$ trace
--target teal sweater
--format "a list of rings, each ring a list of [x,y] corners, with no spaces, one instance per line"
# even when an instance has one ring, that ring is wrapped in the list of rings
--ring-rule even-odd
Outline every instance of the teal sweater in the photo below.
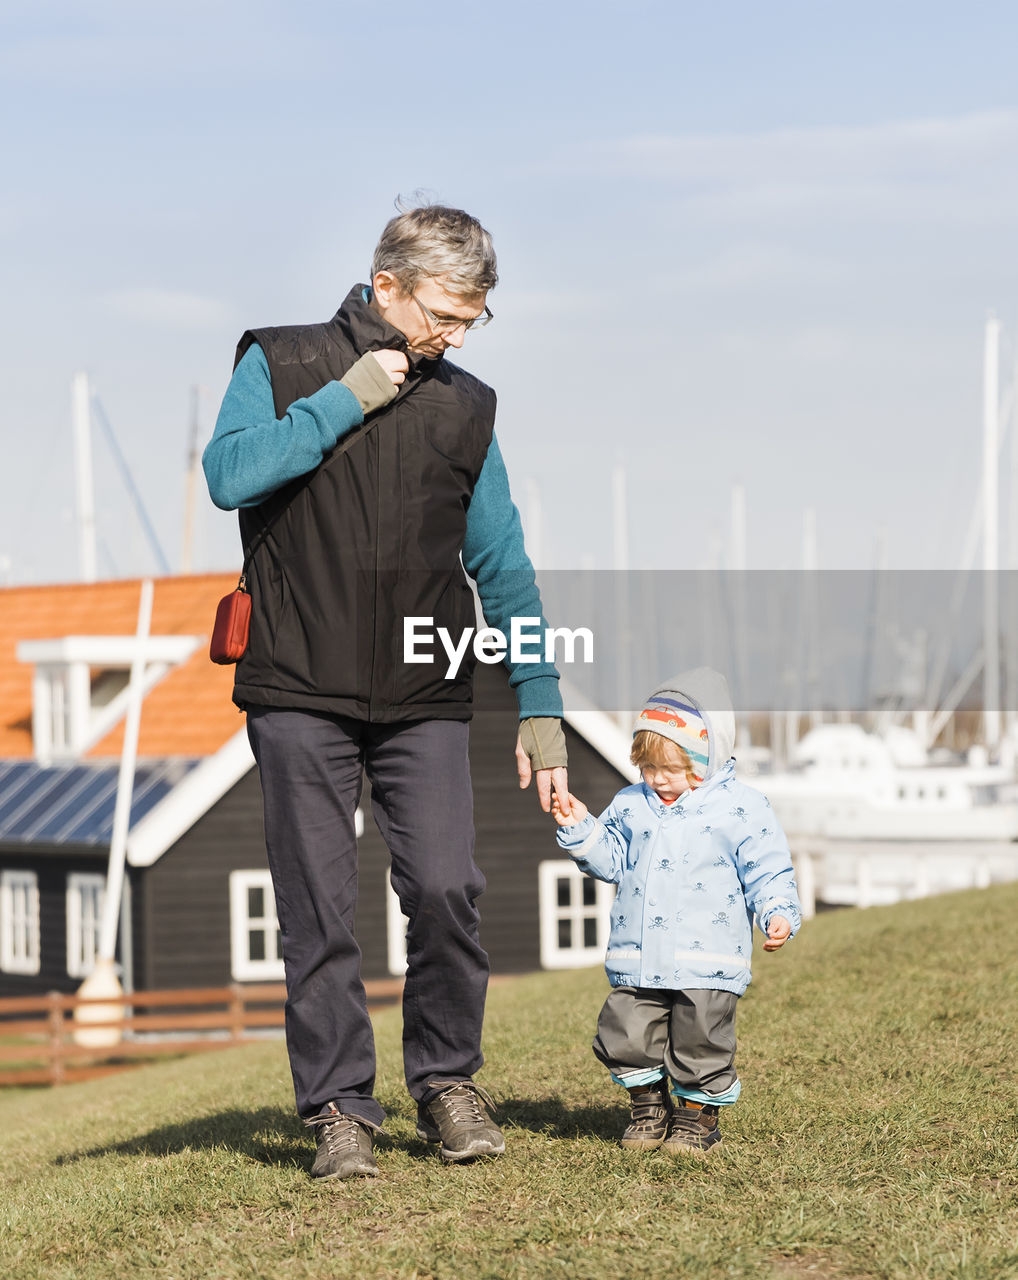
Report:
[[[358,396],[339,381],[330,382],[308,397],[295,401],[282,419],[276,419],[269,367],[261,347],[254,343],[237,365],[221,406],[213,435],[205,450],[202,461],[212,502],[223,511],[257,505],[281,486],[315,468],[345,434],[365,419]],[[470,502],[462,559],[467,573],[475,581],[486,623],[508,635],[512,617],[543,617],[533,567],[526,552],[518,510],[512,501],[505,465],[494,435]],[[506,660],[510,684],[516,692],[520,718],[563,716],[557,669],[550,663],[512,663]]]

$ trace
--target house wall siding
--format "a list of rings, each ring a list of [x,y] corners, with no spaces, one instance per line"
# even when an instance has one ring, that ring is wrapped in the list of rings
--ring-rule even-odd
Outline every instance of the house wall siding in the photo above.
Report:
[[[231,981],[229,872],[266,869],[261,791],[254,767],[151,867],[129,869],[132,894],[134,981],[137,990],[224,985]],[[539,808],[534,783],[526,792],[518,788],[514,752],[517,729],[516,701],[502,668],[479,667],[476,678],[476,713],[471,725],[470,759],[475,801],[476,857],[488,885],[480,900],[482,944],[488,952],[493,973],[507,974],[534,970],[540,967],[538,865],[561,856],[554,838],[554,821]],[[65,848],[33,848],[31,852],[0,849],[0,866],[38,871],[42,934],[42,971],[36,977],[0,974],[0,991],[9,994],[75,989],[78,983],[66,976],[64,892],[69,871],[105,871],[106,855],[70,856]],[[356,927],[366,980],[389,977],[386,886],[389,856],[371,815],[369,786],[365,780],[361,804],[365,824],[359,851],[359,891]],[[619,773],[567,725],[571,789],[598,813],[623,783]]]
[[[492,972],[504,974],[532,971],[540,968],[538,866],[545,860],[565,857],[555,842],[555,821],[541,810],[533,781],[526,791],[518,787],[514,750],[519,721],[515,696],[501,667],[480,667],[475,678],[477,708],[470,727],[470,759],[474,796],[475,856],[488,884],[478,903],[481,914],[481,941],[488,953]],[[384,888],[389,856],[371,817],[365,783],[365,832],[360,842],[360,888],[356,931],[363,951],[365,978],[388,976]],[[600,812],[626,780],[581,737],[566,725],[570,790],[584,798],[594,812]]]
[[[515,697],[500,668],[487,668],[479,674],[479,708],[472,723],[470,756],[475,798],[476,857],[488,883],[480,902],[482,943],[488,952],[493,973],[520,973],[540,968],[538,869],[540,862],[565,856],[556,844],[554,819],[540,809],[534,781],[526,790],[519,789],[514,752],[518,723]],[[623,783],[622,776],[566,724],[570,791],[583,798],[594,812],[600,812]]]
[[[256,769],[252,769],[144,874],[144,891],[139,896],[140,939],[135,961],[138,985],[148,989],[218,986],[232,981],[230,953],[229,876],[231,871],[267,869],[261,796]]]

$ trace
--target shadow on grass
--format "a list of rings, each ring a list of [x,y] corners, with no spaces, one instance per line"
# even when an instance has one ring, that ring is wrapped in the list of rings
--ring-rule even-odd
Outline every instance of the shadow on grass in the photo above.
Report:
[[[278,1106],[250,1110],[234,1109],[190,1121],[165,1125],[131,1139],[57,1156],[52,1163],[63,1166],[111,1155],[138,1156],[164,1156],[190,1151],[221,1149],[231,1150],[264,1165],[310,1169],[315,1153],[315,1137],[294,1113]],[[435,1149],[415,1135],[405,1140],[383,1131],[376,1137],[375,1150],[403,1149],[412,1157],[430,1158]],[[399,1114],[393,1107],[389,1115]]]
[[[131,1139],[59,1156],[53,1162],[59,1166],[110,1155],[162,1156],[188,1151],[227,1148],[265,1165],[310,1167],[315,1145],[297,1116],[281,1107],[265,1107],[251,1110],[231,1109],[199,1119],[162,1126]]]
[[[594,1106],[571,1107],[557,1097],[540,1099],[510,1098],[499,1101],[498,1114],[500,1123],[558,1138],[572,1138],[593,1137],[610,1140],[618,1139],[629,1118],[628,1107],[607,1104]]]
[[[226,1148],[264,1165],[309,1169],[314,1156],[314,1140],[296,1115],[279,1106],[254,1109],[230,1109],[199,1119],[164,1125],[131,1139],[56,1156],[55,1165],[67,1165],[111,1155],[140,1156],[164,1156],[190,1151]],[[615,1105],[570,1107],[558,1098],[510,1098],[499,1102],[498,1115],[500,1124],[560,1138],[594,1137],[615,1140],[626,1122],[628,1111]],[[428,1158],[428,1144],[414,1137],[404,1142],[382,1133],[378,1148],[402,1147],[413,1157]]]

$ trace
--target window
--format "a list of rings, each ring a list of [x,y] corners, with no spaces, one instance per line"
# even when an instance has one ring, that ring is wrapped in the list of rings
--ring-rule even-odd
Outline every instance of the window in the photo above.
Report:
[[[284,978],[281,944],[270,873],[263,871],[233,871],[230,876],[231,973],[236,981],[276,981]]]
[[[540,951],[542,967],[550,969],[588,966],[603,963],[610,929],[610,910],[615,894],[615,886],[586,877],[571,860],[543,861],[539,866]]]
[[[231,973],[235,981],[282,981],[285,977],[280,933],[270,872],[265,869],[233,871],[229,880],[231,952]],[[355,812],[355,835],[363,834],[364,818],[359,807]]]
[[[40,971],[40,942],[38,882],[35,873],[22,871],[4,871],[0,877],[0,970],[9,973],[33,975]]]
[[[137,643],[134,636],[66,636],[58,639],[21,641],[16,650],[18,661],[33,664],[33,739],[35,755],[42,763],[79,756],[106,734],[124,717],[129,699],[128,681]],[[150,636],[144,645],[145,667],[142,690],[146,693],[171,670],[187,659],[202,642],[198,636]]]
[[[98,951],[105,889],[105,878],[96,874],[71,873],[67,878],[66,899],[67,974],[71,977],[84,979],[92,972]]]

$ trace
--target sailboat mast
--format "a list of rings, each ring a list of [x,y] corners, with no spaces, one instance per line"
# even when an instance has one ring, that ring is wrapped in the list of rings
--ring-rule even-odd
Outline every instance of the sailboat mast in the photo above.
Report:
[[[1000,745],[999,606],[998,583],[998,468],[999,433],[999,321],[991,313],[986,322],[984,353],[983,436],[983,626],[984,668],[983,692],[985,745],[992,752]]]
[[[184,523],[180,563],[180,573],[185,574],[190,573],[192,569],[194,534],[194,520],[196,503],[197,477],[199,462],[198,446],[199,426],[199,408],[200,388],[194,385],[191,390],[191,411],[190,434],[187,463]]]
[[[78,548],[80,575],[82,582],[95,582],[97,577],[96,527],[92,460],[90,394],[88,373],[78,371],[72,380],[72,417],[76,483]]]

